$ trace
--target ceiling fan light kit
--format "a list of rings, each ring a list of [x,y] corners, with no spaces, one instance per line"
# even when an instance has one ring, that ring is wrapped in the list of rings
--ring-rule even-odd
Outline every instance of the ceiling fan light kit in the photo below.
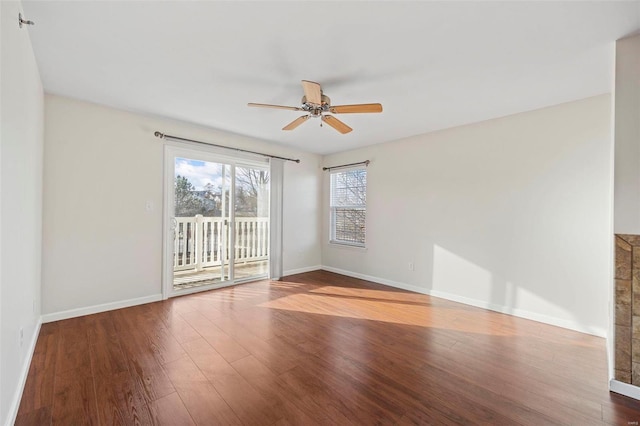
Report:
[[[321,118],[321,123],[325,123],[339,132],[343,134],[350,133],[353,129],[335,117],[326,113],[336,114],[347,113],[377,113],[382,112],[382,107],[381,103],[359,104],[332,106],[330,98],[324,95],[320,84],[312,81],[302,80],[303,89],[305,94],[302,98],[300,107],[287,106],[255,103],[248,103],[248,106],[268,108],[283,109],[306,112],[307,114],[299,117],[292,122],[286,125],[282,130],[293,130],[305,122],[310,118]]]

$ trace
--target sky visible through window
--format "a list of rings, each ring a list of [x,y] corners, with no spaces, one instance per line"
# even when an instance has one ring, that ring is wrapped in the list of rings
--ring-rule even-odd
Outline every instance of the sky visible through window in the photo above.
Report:
[[[214,188],[219,189],[222,185],[222,164],[182,158],[176,158],[174,170],[175,170],[175,177],[180,176],[184,177],[194,186],[195,190],[204,190],[206,185],[210,183]]]
[[[185,158],[177,157],[174,164],[175,194],[175,215],[180,217],[201,214],[208,216],[217,216],[232,205],[237,216],[250,217],[268,217],[269,202],[269,173],[268,169],[243,166],[235,166],[235,187],[234,194],[229,194],[232,182],[231,165]]]

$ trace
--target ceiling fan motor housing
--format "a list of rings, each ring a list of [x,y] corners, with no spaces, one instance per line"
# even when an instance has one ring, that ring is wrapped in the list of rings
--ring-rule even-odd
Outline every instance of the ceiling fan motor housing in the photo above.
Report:
[[[330,98],[322,93],[321,98],[321,105],[317,105],[312,103],[307,102],[307,97],[303,96],[301,101],[302,105],[302,109],[309,112],[312,116],[316,117],[320,116],[322,112],[328,112],[331,104]]]

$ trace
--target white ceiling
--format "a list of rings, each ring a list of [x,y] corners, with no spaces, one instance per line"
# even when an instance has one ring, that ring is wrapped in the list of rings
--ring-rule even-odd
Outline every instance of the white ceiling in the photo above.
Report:
[[[615,40],[640,29],[640,2],[478,2],[290,2],[44,1],[24,1],[25,16],[37,23],[29,31],[46,91],[119,108],[178,119],[249,136],[269,140],[316,153],[331,153],[611,92]],[[319,82],[334,104],[382,102],[385,111],[380,114],[347,114],[339,117],[355,130],[345,136],[313,119],[290,133],[280,129],[302,113],[292,111],[250,108],[245,104],[253,102],[300,106],[302,78]]]

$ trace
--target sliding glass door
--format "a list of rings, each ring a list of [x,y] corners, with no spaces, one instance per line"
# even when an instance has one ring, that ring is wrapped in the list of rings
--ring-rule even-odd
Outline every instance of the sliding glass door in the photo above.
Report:
[[[206,151],[168,146],[166,150],[165,173],[165,221],[167,228],[165,232],[165,289],[170,296],[204,290],[267,277],[269,268],[269,173],[268,164],[214,154]]]
[[[246,165],[236,165],[235,170],[234,213],[235,217],[234,242],[234,279],[239,280],[246,280],[258,276],[268,276],[269,249],[269,169],[254,167]]]

